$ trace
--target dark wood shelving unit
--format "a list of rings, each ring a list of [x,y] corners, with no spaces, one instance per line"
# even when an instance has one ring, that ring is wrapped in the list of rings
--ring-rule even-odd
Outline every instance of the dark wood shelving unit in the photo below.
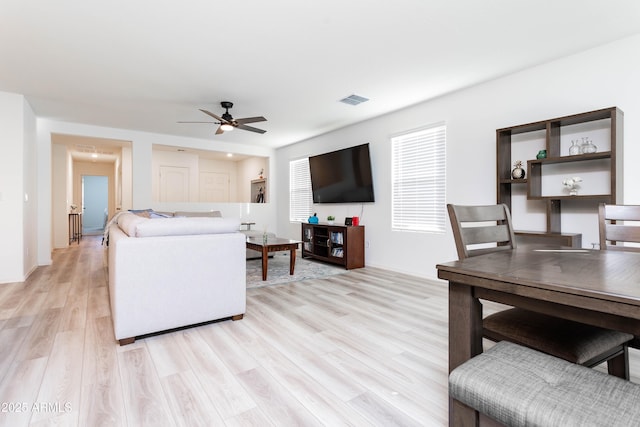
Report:
[[[580,247],[582,243],[581,235],[577,233],[563,233],[561,221],[562,205],[564,201],[580,201],[593,203],[596,208],[598,203],[622,203],[618,196],[622,194],[622,181],[623,113],[617,106],[598,110],[500,129],[496,130],[497,150],[497,202],[506,204],[512,210],[513,185],[526,185],[527,199],[546,204],[546,231],[516,231],[516,235],[521,239],[559,243],[566,246]],[[610,176],[607,188],[602,194],[591,194],[587,191],[574,196],[552,193],[547,195],[543,191],[543,180],[545,176],[545,167],[551,165],[567,166],[567,171],[582,167],[600,170]],[[589,123],[602,121],[604,127],[607,122],[610,132],[609,147],[595,153],[568,155],[562,152],[562,132],[569,126],[586,126],[584,133],[589,134]],[[544,134],[544,147],[548,157],[540,159],[534,158],[526,159],[527,173],[524,179],[511,179],[512,162],[512,143],[515,136],[526,134]],[[536,153],[530,153],[533,158]]]
[[[364,267],[364,226],[347,226],[327,224],[314,224],[302,223],[302,258],[312,258],[327,262],[344,266],[347,269],[360,268]]]

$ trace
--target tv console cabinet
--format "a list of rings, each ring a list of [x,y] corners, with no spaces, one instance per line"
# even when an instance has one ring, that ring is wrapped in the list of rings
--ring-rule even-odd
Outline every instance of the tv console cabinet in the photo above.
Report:
[[[361,268],[364,267],[364,250],[365,246],[364,239],[364,226],[347,226],[327,224],[323,223],[317,224],[302,223],[302,258],[312,258],[331,263],[343,266],[347,269]]]

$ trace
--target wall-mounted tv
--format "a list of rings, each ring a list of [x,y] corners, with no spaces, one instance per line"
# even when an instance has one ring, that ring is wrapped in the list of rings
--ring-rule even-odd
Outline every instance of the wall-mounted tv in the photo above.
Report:
[[[364,144],[318,155],[309,157],[309,162],[313,199],[313,203],[352,203],[375,202],[369,148],[369,144]]]

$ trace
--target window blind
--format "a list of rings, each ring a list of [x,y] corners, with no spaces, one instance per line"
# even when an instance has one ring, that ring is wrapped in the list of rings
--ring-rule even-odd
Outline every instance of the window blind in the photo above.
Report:
[[[290,192],[289,197],[290,202],[289,213],[290,221],[307,221],[311,214],[313,201],[308,158],[301,159],[290,161],[290,186],[289,184]]]
[[[392,229],[402,231],[415,231],[444,233],[446,224],[445,190],[446,138],[446,127],[443,122],[396,136],[391,138],[392,152]]]

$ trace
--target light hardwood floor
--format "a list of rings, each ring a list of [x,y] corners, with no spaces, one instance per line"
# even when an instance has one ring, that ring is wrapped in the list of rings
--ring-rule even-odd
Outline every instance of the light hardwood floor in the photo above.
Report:
[[[447,424],[447,285],[379,269],[363,268],[325,279],[247,290],[247,313],[242,321],[225,321],[140,339],[130,346],[117,346],[111,324],[104,253],[99,237],[87,237],[78,245],[54,252],[52,266],[38,268],[25,283],[0,284],[0,426],[200,426],[340,426],[438,426]],[[632,352],[632,372],[640,373],[640,359]]]

